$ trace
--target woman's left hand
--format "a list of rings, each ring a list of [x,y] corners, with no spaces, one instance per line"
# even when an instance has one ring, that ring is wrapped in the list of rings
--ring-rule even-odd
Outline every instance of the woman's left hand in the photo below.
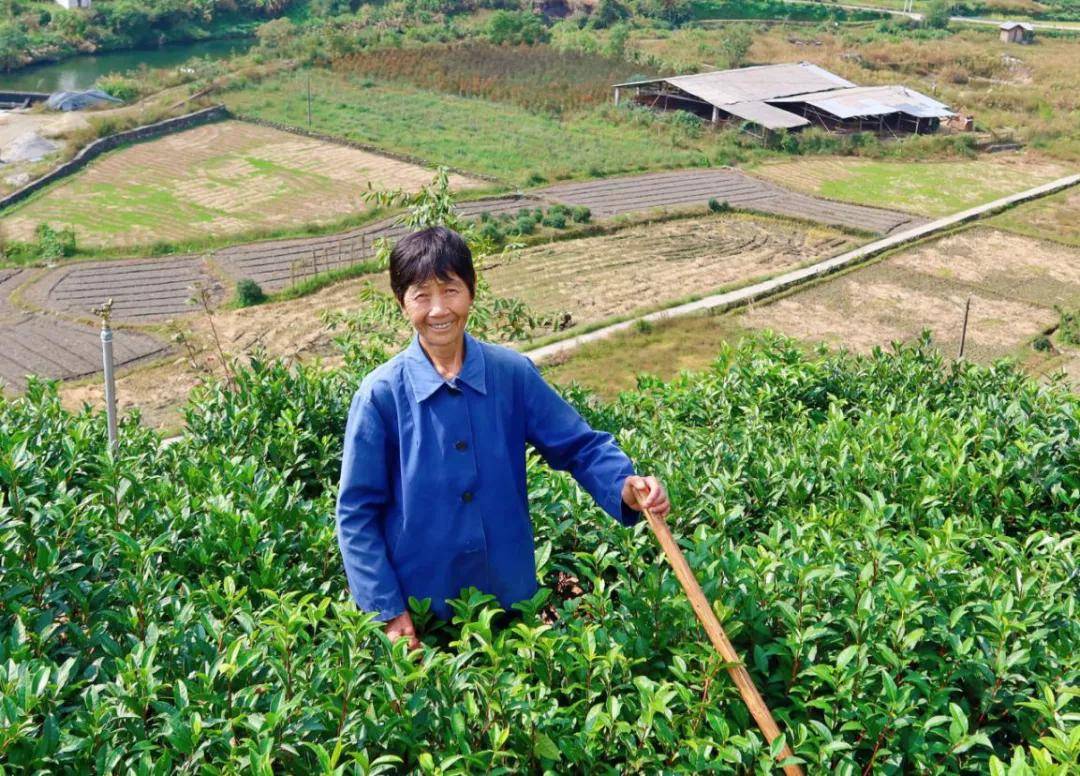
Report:
[[[622,490],[622,500],[629,507],[637,511],[648,509],[651,513],[660,518],[666,517],[670,510],[670,505],[666,491],[662,483],[654,476],[641,476],[633,475],[626,478]]]

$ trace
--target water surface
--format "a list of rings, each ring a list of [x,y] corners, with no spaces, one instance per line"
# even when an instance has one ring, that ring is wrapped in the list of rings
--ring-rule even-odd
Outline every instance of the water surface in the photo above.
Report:
[[[111,73],[132,70],[144,64],[149,68],[175,67],[195,58],[224,59],[234,54],[246,52],[253,44],[254,38],[236,38],[230,39],[204,41],[186,44],[174,44],[151,50],[131,50],[76,56],[57,63],[35,65],[6,73],[0,71],[0,91],[29,91],[36,92],[73,91],[91,88],[99,77]]]

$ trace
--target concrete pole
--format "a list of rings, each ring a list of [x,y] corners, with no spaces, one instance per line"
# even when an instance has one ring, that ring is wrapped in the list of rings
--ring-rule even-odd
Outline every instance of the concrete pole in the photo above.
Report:
[[[620,103],[620,88],[615,86],[614,91],[614,103],[617,107]]]
[[[716,106],[712,106],[712,112],[711,121],[714,125],[719,123],[720,118],[719,114],[719,110]]]
[[[113,334],[110,324],[111,310],[114,301],[110,298],[106,303],[94,311],[102,320],[101,338],[103,353],[103,364],[105,387],[105,395],[108,429],[108,437],[111,451],[115,454],[118,446],[117,421],[117,412],[115,390]]]

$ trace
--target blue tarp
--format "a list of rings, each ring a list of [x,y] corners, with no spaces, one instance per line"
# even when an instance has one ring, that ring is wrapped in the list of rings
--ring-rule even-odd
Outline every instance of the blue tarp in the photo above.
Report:
[[[69,111],[98,107],[110,103],[122,103],[123,101],[113,97],[98,89],[92,89],[87,91],[77,92],[60,91],[52,94],[47,101],[47,107],[52,110]]]

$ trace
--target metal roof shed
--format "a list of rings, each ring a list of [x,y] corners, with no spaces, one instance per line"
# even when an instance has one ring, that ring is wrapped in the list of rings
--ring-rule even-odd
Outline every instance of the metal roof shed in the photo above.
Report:
[[[787,129],[804,126],[810,123],[803,117],[768,104],[765,100],[810,91],[854,86],[854,84],[813,64],[803,63],[768,65],[614,84],[616,105],[622,89],[633,88],[638,92],[653,87],[646,95],[655,104],[662,101],[664,107],[711,108],[711,118],[715,123],[724,114],[750,121],[770,130]]]
[[[887,86],[859,87],[797,95],[773,101],[786,104],[799,103],[807,104],[841,119],[860,117],[872,117],[896,113],[902,113],[921,118],[941,118],[954,115],[947,106],[905,86],[891,85]]]

